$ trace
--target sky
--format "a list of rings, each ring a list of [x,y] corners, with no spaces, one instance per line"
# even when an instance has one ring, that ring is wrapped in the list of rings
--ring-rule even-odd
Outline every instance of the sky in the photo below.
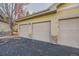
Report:
[[[36,12],[47,9],[48,7],[52,5],[52,3],[31,3],[26,6],[24,6],[24,10],[26,11],[29,10],[31,12],[29,13]]]

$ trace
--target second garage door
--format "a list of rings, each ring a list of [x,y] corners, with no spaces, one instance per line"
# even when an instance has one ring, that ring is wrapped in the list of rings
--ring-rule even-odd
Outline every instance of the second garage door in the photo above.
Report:
[[[70,47],[75,47],[79,48],[79,18],[74,18],[76,19],[70,19],[64,20],[60,20],[59,25],[59,38],[58,43],[63,45],[72,46]]]
[[[50,42],[50,22],[43,22],[41,23],[37,23],[33,24],[33,39],[40,40],[41,41]]]

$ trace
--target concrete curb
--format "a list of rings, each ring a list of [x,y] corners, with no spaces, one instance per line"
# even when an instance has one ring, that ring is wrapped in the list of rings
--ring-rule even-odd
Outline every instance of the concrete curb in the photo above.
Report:
[[[0,37],[0,39],[12,38],[15,38],[19,36],[2,36],[4,37]]]

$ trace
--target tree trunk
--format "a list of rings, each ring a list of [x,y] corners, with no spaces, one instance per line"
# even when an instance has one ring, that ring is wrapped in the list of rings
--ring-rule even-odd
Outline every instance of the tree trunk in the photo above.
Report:
[[[12,19],[9,19],[9,20],[10,32],[12,36],[13,34],[13,24]]]

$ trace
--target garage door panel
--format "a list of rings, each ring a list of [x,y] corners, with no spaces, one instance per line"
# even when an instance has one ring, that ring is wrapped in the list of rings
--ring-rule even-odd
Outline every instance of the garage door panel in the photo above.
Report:
[[[19,30],[19,36],[28,38],[28,26],[30,25],[20,25]]]
[[[58,39],[59,44],[61,44],[74,47],[79,47],[79,19],[71,19],[67,20],[61,20],[59,24],[59,41]]]
[[[36,39],[37,40],[49,42],[50,40],[50,22],[45,22],[43,23],[39,23],[33,24],[33,39]]]

